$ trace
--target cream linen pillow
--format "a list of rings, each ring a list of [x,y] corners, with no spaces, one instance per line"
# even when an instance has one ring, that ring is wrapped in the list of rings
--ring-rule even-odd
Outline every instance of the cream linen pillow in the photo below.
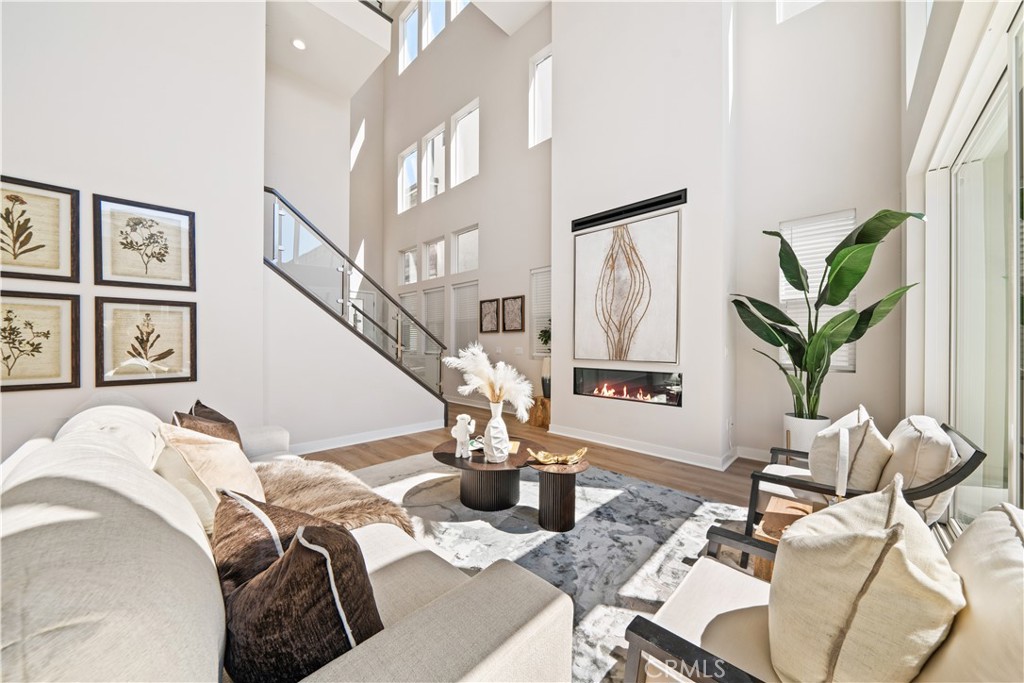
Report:
[[[154,470],[172,484],[187,498],[201,520],[208,534],[212,532],[215,511],[220,499],[216,489],[227,489],[242,493],[265,503],[265,494],[257,474],[237,443],[203,434],[189,429],[163,424],[160,428],[160,433],[166,445],[157,460]]]
[[[889,436],[894,452],[882,473],[878,488],[883,488],[891,482],[897,473],[902,474],[905,488],[917,487],[933,481],[954,467],[959,462],[959,457],[951,440],[935,419],[925,416],[911,416],[900,422]],[[939,519],[950,503],[953,493],[953,488],[940,494],[913,503],[928,525]]]
[[[785,681],[911,681],[948,633],[956,613],[966,605],[961,584],[928,529],[913,508],[901,497],[902,479],[898,476],[881,492],[859,496],[796,521],[782,536],[777,554],[769,597],[769,630],[771,659],[777,674]]]
[[[816,435],[808,455],[808,465],[812,479],[816,482],[833,486],[840,486],[846,473],[846,488],[862,491],[873,491],[877,489],[883,471],[893,452],[892,446],[879,431],[864,406],[860,405],[858,409],[845,416]],[[840,432],[845,429],[849,432],[849,454],[846,472],[840,472]]]

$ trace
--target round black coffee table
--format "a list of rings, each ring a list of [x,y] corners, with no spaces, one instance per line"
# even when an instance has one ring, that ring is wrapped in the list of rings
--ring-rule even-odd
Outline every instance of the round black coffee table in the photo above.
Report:
[[[508,509],[519,503],[520,493],[520,468],[525,467],[531,459],[528,449],[532,449],[536,452],[543,450],[543,446],[531,440],[518,437],[510,436],[510,442],[519,442],[518,452],[509,454],[507,461],[500,463],[490,463],[485,461],[482,451],[473,451],[470,458],[455,458],[456,441],[453,439],[436,446],[433,452],[435,459],[442,463],[461,470],[460,485],[460,501],[468,508],[483,511],[492,511]]]
[[[564,532],[573,529],[575,525],[576,475],[590,467],[589,462],[583,460],[573,465],[559,464],[546,465],[535,461],[529,463],[530,467],[539,471],[540,490],[539,495],[539,525],[548,531]]]

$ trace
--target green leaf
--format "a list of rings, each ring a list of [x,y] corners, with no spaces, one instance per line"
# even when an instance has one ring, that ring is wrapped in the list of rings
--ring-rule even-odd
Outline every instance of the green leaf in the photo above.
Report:
[[[804,292],[808,292],[808,277],[806,269],[802,267],[796,254],[792,247],[779,231],[762,231],[766,235],[778,237],[780,241],[779,256],[780,267],[788,283],[798,290]]]
[[[767,323],[756,315],[746,303],[738,299],[734,299],[732,302],[741,320],[752,332],[761,339],[776,347],[781,347],[785,345],[785,339],[773,328]]]
[[[798,328],[800,326],[782,310],[771,304],[746,295],[735,295],[738,296],[743,296],[749,303],[762,317],[771,322],[790,327]]]
[[[788,384],[793,395],[795,409],[799,412],[799,405],[804,395],[804,389],[798,378],[791,374],[786,369],[778,360],[758,349],[754,349],[754,351],[766,357],[776,365],[786,378]]]
[[[829,268],[827,282],[823,288],[815,304],[815,308],[819,309],[823,305],[837,306],[843,302],[862,279],[870,266],[873,255],[878,246],[878,243],[852,245],[840,251]]]
[[[776,331],[786,339],[786,348],[795,368],[799,369],[803,369],[804,359],[806,351],[806,342],[801,335],[781,326],[772,326]]]
[[[859,315],[858,322],[849,336],[846,343],[857,341],[865,334],[867,330],[883,320],[899,302],[908,290],[916,285],[911,285],[900,287],[865,309]]]
[[[813,375],[817,375],[822,367],[827,365],[831,353],[845,342],[856,325],[859,315],[855,310],[849,310],[836,315],[821,327],[808,344],[805,359],[805,369]]]
[[[835,248],[826,258],[826,262],[830,267],[841,251],[856,244],[864,244],[879,243],[894,229],[911,217],[923,220],[925,214],[917,213],[910,213],[885,209],[880,211],[863,223],[852,230]]]

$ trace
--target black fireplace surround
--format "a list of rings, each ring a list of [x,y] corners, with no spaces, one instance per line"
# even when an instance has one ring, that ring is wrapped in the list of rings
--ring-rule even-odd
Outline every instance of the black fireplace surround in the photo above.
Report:
[[[658,405],[681,406],[682,379],[680,373],[669,373],[633,370],[620,370],[593,368],[574,368],[574,394],[583,396],[648,403]]]

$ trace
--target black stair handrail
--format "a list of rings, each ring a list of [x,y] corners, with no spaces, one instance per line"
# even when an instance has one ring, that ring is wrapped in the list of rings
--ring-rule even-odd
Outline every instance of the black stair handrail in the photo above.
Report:
[[[422,323],[403,306],[384,288],[359,266],[321,231],[277,190],[269,186],[264,186],[265,192],[271,194],[277,198],[327,245],[331,248],[365,279],[378,290],[409,319],[415,322],[418,327],[433,341],[438,345],[441,352],[447,350],[447,346],[439,339]],[[376,323],[372,317],[366,318]],[[376,327],[381,327],[378,323]]]

